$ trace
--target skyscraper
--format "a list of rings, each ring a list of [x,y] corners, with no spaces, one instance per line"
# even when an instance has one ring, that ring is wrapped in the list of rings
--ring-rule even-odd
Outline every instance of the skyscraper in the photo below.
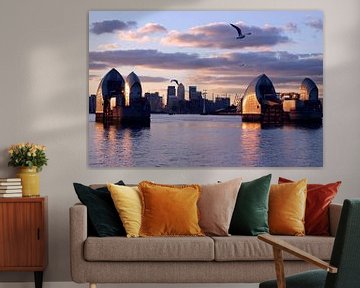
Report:
[[[169,98],[177,97],[176,96],[176,90],[175,86],[168,86],[167,89],[167,104],[165,105],[169,105],[170,101],[169,103]]]
[[[152,93],[148,92],[143,96],[149,101],[151,109],[151,112],[161,112],[163,107],[162,98],[163,97],[159,96],[159,92],[156,92]]]
[[[196,96],[196,91],[197,87],[195,86],[189,86],[189,100],[192,101],[190,100],[195,100]]]
[[[185,88],[183,84],[181,83],[180,83],[177,88],[177,96],[179,101],[181,101],[185,100]]]

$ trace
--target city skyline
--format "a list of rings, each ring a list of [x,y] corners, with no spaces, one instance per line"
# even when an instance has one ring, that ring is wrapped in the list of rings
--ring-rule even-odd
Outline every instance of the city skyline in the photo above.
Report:
[[[188,86],[197,86],[199,91],[207,90],[209,96],[230,96],[233,102],[235,95],[241,96],[251,80],[260,74],[266,73],[273,82],[277,92],[298,92],[302,79],[306,77],[312,78],[318,84],[320,97],[323,95],[323,14],[319,11],[175,11],[90,11],[89,15],[89,94],[95,94],[100,80],[109,69],[116,68],[124,78],[133,71],[140,77],[144,92],[157,92],[166,97],[167,87],[172,85],[169,80],[175,79],[184,84],[186,99],[189,93]],[[236,31],[228,23],[233,23],[241,27],[244,32],[252,32],[250,36],[244,39],[236,39]]]

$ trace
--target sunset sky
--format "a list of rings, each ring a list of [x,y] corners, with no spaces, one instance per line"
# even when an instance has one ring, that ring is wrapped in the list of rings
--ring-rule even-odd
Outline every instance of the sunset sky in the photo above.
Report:
[[[166,91],[171,79],[176,79],[185,85],[187,98],[189,85],[196,85],[198,91],[208,90],[208,97],[229,95],[233,101],[236,94],[241,96],[251,80],[260,74],[265,73],[272,80],[277,92],[298,91],[302,80],[306,77],[313,79],[318,86],[320,94],[322,97],[323,75],[323,14],[319,11],[90,11],[89,16],[89,94],[95,94],[101,78],[112,68],[116,68],[125,79],[133,71],[138,75],[142,83],[143,92],[157,92],[166,97]],[[253,34],[243,39],[236,39],[237,31],[228,24],[232,23],[242,28],[243,33],[250,32]]]

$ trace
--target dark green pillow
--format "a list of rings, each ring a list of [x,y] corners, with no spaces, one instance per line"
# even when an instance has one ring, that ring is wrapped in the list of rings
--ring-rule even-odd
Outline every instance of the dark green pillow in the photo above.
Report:
[[[240,187],[230,225],[229,233],[233,235],[251,235],[255,236],[262,233],[269,233],[268,220],[268,207],[269,191],[271,178],[271,174],[267,175],[249,182],[243,182]]]
[[[115,207],[110,193],[106,187],[95,189],[89,187],[78,183],[73,183],[76,193],[79,199],[87,208],[89,226],[90,230],[90,235],[92,231],[95,235],[94,236],[104,237],[109,236],[126,236],[126,233],[117,211]],[[114,184],[121,185],[126,185],[121,181]]]

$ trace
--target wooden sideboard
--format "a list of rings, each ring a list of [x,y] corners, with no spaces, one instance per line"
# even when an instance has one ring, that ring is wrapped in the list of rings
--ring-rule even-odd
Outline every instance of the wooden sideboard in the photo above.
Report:
[[[47,245],[47,197],[23,197],[21,198],[0,198],[0,271],[30,271],[34,272],[36,288],[41,288],[43,280],[43,272],[47,265],[48,250]]]

